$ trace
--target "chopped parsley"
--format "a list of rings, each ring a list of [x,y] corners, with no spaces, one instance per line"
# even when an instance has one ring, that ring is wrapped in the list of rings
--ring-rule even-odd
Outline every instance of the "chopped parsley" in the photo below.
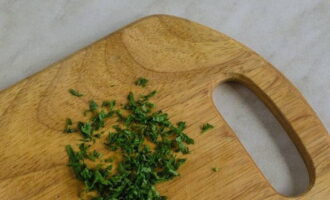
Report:
[[[144,87],[147,85],[148,81],[148,80],[142,77],[139,78],[135,81],[135,85],[139,86]]]
[[[110,101],[104,101],[103,100],[102,107],[108,107],[111,111],[113,109],[116,104],[116,101],[114,100]]]
[[[98,109],[98,105],[94,100],[90,100],[89,103],[89,111],[91,111],[92,112],[97,110]]]
[[[69,118],[66,119],[66,124],[64,130],[65,133],[72,133],[76,131],[72,128],[72,126],[73,124],[71,119]]]
[[[194,140],[184,133],[186,127],[186,123],[182,121],[175,123],[171,122],[167,113],[155,109],[155,105],[148,100],[155,95],[157,91],[153,91],[143,95],[134,95],[131,91],[127,97],[127,102],[120,107],[120,109],[116,107],[116,100],[104,101],[100,107],[94,100],[89,101],[89,111],[91,115],[87,121],[77,123],[77,130],[82,138],[81,143],[76,148],[69,145],[66,146],[66,150],[69,160],[68,166],[70,166],[77,179],[81,181],[84,185],[83,193],[94,193],[92,200],[163,200],[168,199],[157,192],[156,184],[170,180],[180,175],[178,171],[181,165],[185,163],[186,159],[181,157],[185,154],[190,153],[189,145],[194,144]],[[102,154],[96,150],[92,150],[93,145],[97,139],[101,139],[102,130],[106,128],[106,122],[110,117],[118,120],[111,125],[112,129],[105,137],[104,146],[108,151]],[[144,87],[148,81],[145,79],[141,78],[135,83]],[[67,120],[65,130],[70,130],[73,125],[72,120]],[[94,162],[92,166],[87,163]]]
[[[214,126],[208,123],[206,123],[202,125],[201,128],[201,133],[204,133],[209,130],[214,128]]]
[[[78,97],[82,97],[84,95],[82,94],[76,90],[74,89],[69,89],[69,92],[74,96]]]
[[[214,172],[216,172],[220,171],[220,168],[212,168],[213,173]]]

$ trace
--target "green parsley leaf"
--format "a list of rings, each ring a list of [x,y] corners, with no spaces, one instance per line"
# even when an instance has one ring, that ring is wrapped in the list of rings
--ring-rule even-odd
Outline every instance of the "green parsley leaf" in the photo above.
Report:
[[[103,107],[107,107],[111,110],[113,110],[114,106],[115,108],[116,102],[117,101],[113,100],[111,101],[103,101],[102,106]]]
[[[89,103],[89,110],[92,112],[97,110],[98,109],[98,105],[94,100],[90,100]]]
[[[204,124],[201,126],[201,133],[203,133],[209,130],[214,128],[214,126],[208,123]]]
[[[135,85],[145,87],[147,85],[148,81],[148,80],[142,77],[138,78],[135,82]]]
[[[91,139],[93,131],[93,129],[90,122],[85,122],[87,123],[81,122],[78,123],[78,128],[85,139]]]
[[[102,157],[102,154],[98,152],[95,150],[93,151],[87,155],[87,158],[90,160],[95,161],[97,159]]]
[[[64,130],[65,133],[72,133],[76,131],[76,129],[75,131],[72,127],[73,124],[71,119],[69,118],[66,119],[66,124]]]

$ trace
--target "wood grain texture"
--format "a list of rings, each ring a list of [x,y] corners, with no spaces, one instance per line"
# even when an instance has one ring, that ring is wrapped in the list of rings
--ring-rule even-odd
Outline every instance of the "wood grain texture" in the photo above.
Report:
[[[330,146],[327,132],[311,108],[293,85],[270,64],[254,52],[236,41],[220,33],[198,24],[172,16],[158,15],[144,18],[112,34],[84,49],[7,89],[0,92],[0,200],[31,200],[76,199],[80,186],[67,166],[67,157],[64,149],[64,145],[76,143],[79,136],[62,134],[65,118],[70,117],[76,120],[81,119],[88,100],[93,99],[97,101],[112,99],[124,102],[128,91],[141,92],[155,89],[160,92],[153,100],[159,108],[168,112],[173,121],[184,120],[188,123],[187,133],[197,141],[192,148],[192,154],[187,156],[188,162],[180,169],[181,177],[158,186],[159,190],[171,200],[186,200],[242,199],[246,200],[285,199],[308,199],[317,200],[330,199]],[[219,113],[213,103],[212,94],[214,87],[223,82],[231,80],[241,82],[255,92],[271,110],[286,130],[303,157],[309,171],[311,182],[307,192],[297,197],[284,197],[276,192],[262,174],[239,141],[235,134]],[[150,79],[150,85],[145,89],[138,88],[132,83],[140,76]],[[200,135],[199,126],[206,121],[215,125],[215,129],[206,134]],[[86,95],[81,98],[76,98],[68,94],[68,88],[75,88]],[[211,167],[218,167],[222,170],[217,173],[212,172]]]

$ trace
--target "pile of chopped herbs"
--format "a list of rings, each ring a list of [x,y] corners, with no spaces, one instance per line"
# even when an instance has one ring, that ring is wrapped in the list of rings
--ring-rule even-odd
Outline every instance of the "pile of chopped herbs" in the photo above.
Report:
[[[162,200],[167,198],[157,191],[155,184],[167,181],[179,176],[178,169],[187,159],[181,158],[182,154],[190,153],[188,145],[193,144],[194,140],[185,134],[186,123],[182,121],[174,124],[169,120],[168,114],[156,109],[154,104],[148,100],[155,95],[157,91],[153,91],[145,95],[135,96],[131,91],[127,97],[127,103],[121,106],[117,106],[115,100],[105,101],[99,104],[92,100],[89,103],[89,107],[84,114],[90,118],[87,121],[74,123],[71,119],[67,119],[64,132],[69,133],[77,132],[82,136],[81,143],[75,149],[70,145],[65,146],[69,159],[69,165],[72,169],[77,179],[81,181],[84,185],[83,194],[92,194],[86,199],[97,200]],[[108,152],[111,152],[113,156],[104,156],[99,152],[92,148],[95,142],[104,138],[104,144]],[[110,127],[105,127],[106,121],[113,118],[117,121],[113,124],[110,132],[102,137],[104,130]],[[144,87],[148,81],[143,78],[139,78],[134,84]],[[72,89],[68,91],[73,95],[79,97],[84,95]],[[88,163],[95,163],[92,165]]]

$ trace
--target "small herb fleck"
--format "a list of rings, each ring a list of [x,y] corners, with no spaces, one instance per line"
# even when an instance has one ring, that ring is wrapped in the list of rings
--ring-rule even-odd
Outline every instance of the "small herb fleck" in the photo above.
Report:
[[[103,100],[102,107],[108,107],[111,111],[113,109],[116,104],[116,101],[114,100],[110,101],[104,101]]]
[[[89,110],[92,111],[92,112],[97,110],[98,109],[98,105],[94,100],[90,100],[89,103]]]
[[[217,172],[221,169],[219,168],[212,168],[213,173],[214,172]]]
[[[147,85],[148,81],[148,80],[142,77],[138,78],[135,82],[135,85],[145,87]]]
[[[84,95],[82,94],[76,90],[74,89],[69,89],[69,92],[74,96],[78,97],[82,97]]]
[[[113,162],[115,160],[112,158],[108,158],[103,160],[105,161],[103,162]]]
[[[209,130],[214,128],[214,126],[208,123],[204,124],[201,126],[201,133],[203,133]]]
[[[64,130],[65,133],[72,133],[76,131],[72,128],[72,126],[73,124],[71,119],[69,118],[66,119],[66,124]]]
[[[90,160],[94,161],[99,158],[102,157],[102,154],[98,152],[96,150],[92,151],[92,152],[88,154],[87,158]]]

